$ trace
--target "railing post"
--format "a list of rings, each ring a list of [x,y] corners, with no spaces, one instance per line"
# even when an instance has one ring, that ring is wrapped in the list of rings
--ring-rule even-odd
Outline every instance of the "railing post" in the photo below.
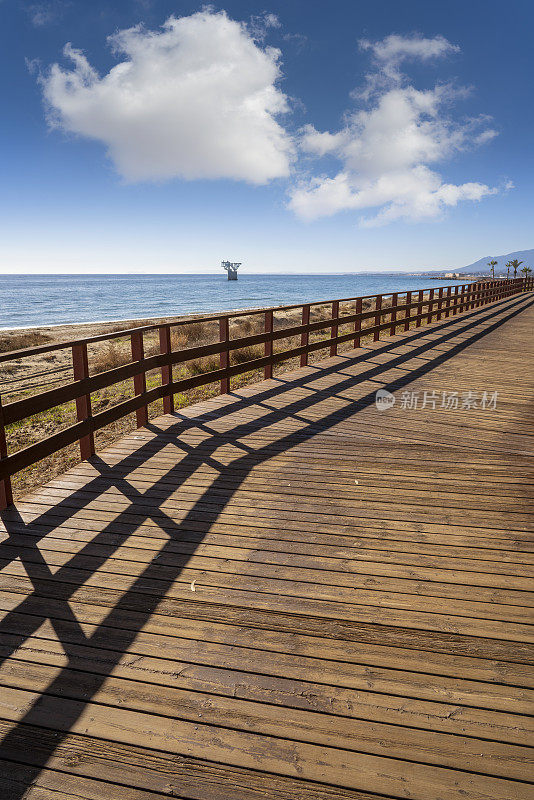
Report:
[[[361,297],[356,299],[355,313],[357,317],[354,324],[354,330],[357,335],[354,338],[353,343],[354,349],[360,348],[360,335],[361,327],[362,319],[361,321],[362,305],[362,301]]]
[[[229,343],[229,317],[222,317],[219,321],[219,325],[220,343]],[[220,368],[226,370],[229,368],[230,360],[230,354],[227,346],[220,354]],[[230,380],[228,375],[221,378],[220,387],[220,394],[227,394],[230,390]]]
[[[337,322],[332,325],[331,330],[331,334],[332,342],[330,348],[330,356],[337,356],[338,346],[337,340],[338,332],[338,324]],[[332,301],[332,319],[337,319],[339,316],[339,300]]]
[[[13,504],[13,498],[10,477],[6,477],[0,480],[0,511],[4,510],[9,506]],[[0,396],[0,462],[8,456],[6,435],[3,417],[2,405]]]
[[[405,313],[404,332],[409,330],[410,323],[408,318],[411,316],[411,309],[406,309]],[[412,292],[408,291],[406,294],[406,305],[410,305],[412,298]]]
[[[394,337],[396,330],[396,324],[397,312],[396,307],[398,304],[398,293],[393,293],[391,302],[392,304],[391,318],[391,322],[390,335]]]
[[[265,311],[265,334],[272,334],[274,322],[273,317],[273,310]],[[272,336],[265,342],[264,351],[265,357],[271,357],[273,353],[273,341]],[[273,363],[265,365],[264,370],[264,379],[271,379],[273,375]]]
[[[431,323],[431,322],[433,307],[434,289],[432,288],[429,292],[429,303],[428,307],[427,324]]]
[[[142,331],[136,331],[131,334],[131,345],[132,361],[142,362],[144,359],[144,344]],[[133,380],[135,396],[143,395],[146,391],[146,374],[143,370],[143,372],[134,376]],[[136,423],[138,428],[146,426],[148,422],[148,408],[146,404],[136,410]]]
[[[420,290],[418,294],[417,318],[416,323],[417,328],[421,326],[422,322],[421,316],[423,312],[424,290]]]
[[[446,305],[445,316],[447,318],[450,316],[451,304],[452,287],[448,286],[446,296],[446,302],[445,300]]]
[[[440,287],[438,293],[438,300],[437,311],[438,309],[437,317],[437,321],[440,321],[442,316],[443,297],[443,293],[444,291],[443,287]]]
[[[472,283],[474,284],[470,284],[470,289],[471,299],[470,297],[471,302],[468,302],[468,310],[472,310],[475,308],[476,304],[476,295],[477,283]]]
[[[458,312],[458,307],[459,291],[460,287],[458,285],[454,287],[453,309],[453,316],[455,316]]]
[[[163,325],[159,329],[160,355],[169,355],[172,351],[170,325]],[[170,386],[172,382],[172,364],[161,366],[161,382],[162,386]],[[163,399],[163,409],[165,414],[172,414],[174,411],[174,396],[169,388],[168,393],[164,394]]]
[[[381,319],[381,313],[380,313],[382,306],[382,295],[378,295],[376,298],[376,311],[378,312],[375,316],[375,327],[380,325]],[[380,332],[379,330],[375,330],[373,340],[378,342]]]
[[[72,353],[73,375],[75,381],[83,380],[89,377],[87,344],[83,343],[72,346]],[[90,393],[77,398],[76,403],[77,421],[83,421],[90,420],[92,415]],[[82,437],[79,442],[80,446],[81,459],[86,460],[95,454],[94,434],[92,430],[87,435]]]
[[[304,331],[301,335],[301,346],[306,348],[305,352],[301,354],[300,363],[301,367],[307,366],[308,362],[308,355],[309,335],[309,331]],[[302,316],[302,325],[309,325],[310,317],[310,304],[305,304],[307,305],[303,305]]]

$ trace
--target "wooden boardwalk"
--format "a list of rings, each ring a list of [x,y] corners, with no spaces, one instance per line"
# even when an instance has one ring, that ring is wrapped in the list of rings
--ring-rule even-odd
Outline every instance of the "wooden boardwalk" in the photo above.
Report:
[[[396,336],[186,409],[135,432],[2,514],[0,589],[0,797],[39,800],[155,800],[166,797],[206,800],[389,800],[532,800],[533,662],[532,507],[529,502],[533,448],[534,296],[525,294]],[[477,408],[441,409],[442,392],[477,392]],[[375,409],[375,390],[386,387],[397,396],[390,411]],[[497,409],[481,408],[483,392],[497,392]],[[403,408],[417,391],[419,409]]]

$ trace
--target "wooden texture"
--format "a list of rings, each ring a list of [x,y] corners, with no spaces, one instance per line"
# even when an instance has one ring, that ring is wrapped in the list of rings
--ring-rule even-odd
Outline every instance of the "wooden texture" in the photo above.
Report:
[[[168,355],[172,351],[170,326],[164,325],[159,328],[160,351],[161,355]],[[161,367],[161,384],[164,387],[172,383],[172,366],[167,364]],[[163,406],[165,414],[171,414],[174,410],[174,395],[166,392],[163,396]]]
[[[88,379],[89,373],[87,344],[73,346],[72,351],[73,377],[75,381],[84,381]],[[76,398],[76,410],[78,422],[85,422],[91,419],[92,414],[90,394],[84,394]],[[94,435],[92,431],[89,434],[80,438],[80,452],[82,461],[89,458],[95,453]]]
[[[131,334],[131,345],[132,361],[142,362],[144,359],[144,343],[142,330]],[[135,396],[146,394],[146,375],[143,371],[142,373],[134,375],[133,380]],[[136,410],[136,421],[137,427],[143,427],[147,425],[148,421],[148,406],[144,405]]]
[[[3,509],[9,506],[13,503],[13,496],[10,478],[7,476],[0,480],[0,509]],[[8,455],[4,421],[4,415],[1,398],[0,396],[0,459],[6,459]]]
[[[0,796],[14,800],[114,799],[272,800],[531,800],[532,791],[534,624],[532,477],[534,296],[525,292],[459,315],[456,310],[476,299],[447,291],[434,296],[434,323],[406,330],[405,316],[426,317],[422,295],[408,296],[400,314],[379,306],[385,339],[159,418],[69,471],[0,514]],[[379,388],[395,393],[395,406],[380,412],[373,401]],[[328,347],[334,347],[338,307],[333,307]],[[351,317],[349,339],[359,338],[359,319]],[[144,359],[138,338],[133,357]],[[265,331],[272,329],[272,315],[265,316]],[[221,351],[225,379],[231,372]],[[162,381],[172,381],[168,363]],[[273,352],[264,338],[267,360]]]

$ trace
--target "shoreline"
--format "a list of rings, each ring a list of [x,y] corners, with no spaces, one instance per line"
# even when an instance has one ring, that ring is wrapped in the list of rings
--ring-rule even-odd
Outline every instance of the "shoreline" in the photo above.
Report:
[[[149,325],[190,319],[192,320],[215,315],[222,314],[242,313],[248,311],[256,311],[260,312],[268,307],[265,306],[249,308],[250,307],[237,308],[226,310],[219,310],[211,312],[194,312],[180,315],[159,317],[120,318],[109,320],[96,320],[73,323],[65,322],[40,325],[13,326],[9,327],[0,327],[0,336],[12,333],[55,331],[61,328],[71,329],[72,328],[83,328],[89,326],[115,326],[119,325],[123,326],[127,323],[132,323],[131,327],[141,327],[140,323]],[[99,333],[104,333],[107,331],[99,331]]]
[[[25,308],[23,298],[25,292],[20,292],[20,306],[16,301],[19,292],[6,294],[6,303],[0,315],[0,336],[44,331],[56,340],[59,335],[76,330],[76,336],[84,337],[92,327],[102,331],[114,326],[131,323],[132,327],[138,326],[146,320],[154,321],[183,319],[258,311],[268,308],[303,303],[325,303],[347,298],[368,297],[381,294],[385,297],[394,293],[440,286],[465,284],[469,278],[454,279],[441,276],[406,276],[404,280],[386,275],[383,280],[347,281],[328,283],[314,280],[304,284],[291,282],[287,285],[267,287],[263,285],[232,284],[210,285],[204,294],[200,283],[190,297],[187,292],[177,295],[175,286],[167,298],[162,287],[150,285],[147,297],[138,302],[143,296],[142,285],[135,297],[129,289],[125,294],[120,287],[112,293],[113,285],[106,285],[99,295],[89,294],[89,299],[78,290],[64,298],[56,285],[47,304],[42,292],[35,296],[30,290]]]
[[[108,320],[95,320],[80,322],[66,322],[35,325],[0,327],[0,336],[18,335],[22,332],[41,333],[56,332],[60,329],[72,330],[83,329],[93,325],[99,329],[94,335],[108,332],[107,326],[125,325],[130,322],[132,328],[148,325],[187,320],[192,320],[221,315],[240,314],[246,312],[260,312],[273,307],[268,305],[246,306],[227,309],[220,309],[203,312],[194,312],[170,316],[147,316],[136,318],[127,317]],[[333,302],[337,297],[307,301],[312,305]],[[436,280],[446,281],[454,285],[463,279],[436,278]],[[391,296],[394,292],[385,292],[381,294],[384,298]],[[464,281],[469,282],[476,279],[470,277]],[[363,298],[373,297],[376,295],[364,295]],[[284,306],[281,306],[279,311],[283,312]],[[427,292],[430,287],[426,287],[423,291]],[[339,298],[342,302],[345,298]],[[289,306],[298,304],[286,304]],[[78,338],[86,338],[82,336]]]

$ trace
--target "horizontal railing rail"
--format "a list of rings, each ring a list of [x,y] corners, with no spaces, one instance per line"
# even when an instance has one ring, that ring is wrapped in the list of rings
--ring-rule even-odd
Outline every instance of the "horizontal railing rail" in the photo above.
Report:
[[[11,479],[13,475],[78,440],[82,461],[95,454],[94,432],[134,412],[137,426],[142,427],[148,423],[148,405],[162,399],[164,413],[173,413],[175,394],[219,381],[221,394],[229,391],[231,377],[263,368],[265,378],[272,378],[274,365],[298,357],[302,366],[307,366],[309,354],[324,349],[332,356],[336,355],[340,344],[351,342],[354,348],[358,348],[362,336],[372,336],[376,342],[384,331],[390,336],[401,330],[462,313],[534,288],[534,279],[526,278],[486,281],[467,284],[282,306],[183,319],[128,329],[62,343],[54,343],[0,354],[0,364],[54,351],[71,349],[73,382],[4,404],[0,396],[0,510],[12,503]],[[37,414],[74,401],[76,406],[77,423],[9,455],[6,432],[7,426],[21,422]],[[88,345],[126,337],[131,339],[131,362],[90,376]],[[173,350],[171,329],[199,323],[219,323],[219,341]],[[95,414],[91,411],[91,394],[132,378],[134,396]],[[174,379],[173,366],[218,355],[220,367],[189,377]],[[230,338],[230,324],[233,320],[264,315],[263,332]],[[231,352],[263,345],[265,355],[231,365]],[[301,310],[301,323],[275,329],[274,314]],[[151,332],[159,333],[159,354],[144,356],[145,335]],[[161,371],[161,384],[147,390],[146,375],[155,370]],[[311,310],[331,306],[330,317],[311,321]],[[283,340],[300,339],[300,344],[274,353],[274,344]],[[310,342],[310,334],[330,331],[330,336]],[[354,311],[339,313],[347,303],[354,303]],[[340,333],[340,326],[351,326],[348,332]],[[373,323],[366,327],[361,324],[370,319]],[[364,301],[372,307],[364,310]],[[390,297],[389,306],[383,303]]]

